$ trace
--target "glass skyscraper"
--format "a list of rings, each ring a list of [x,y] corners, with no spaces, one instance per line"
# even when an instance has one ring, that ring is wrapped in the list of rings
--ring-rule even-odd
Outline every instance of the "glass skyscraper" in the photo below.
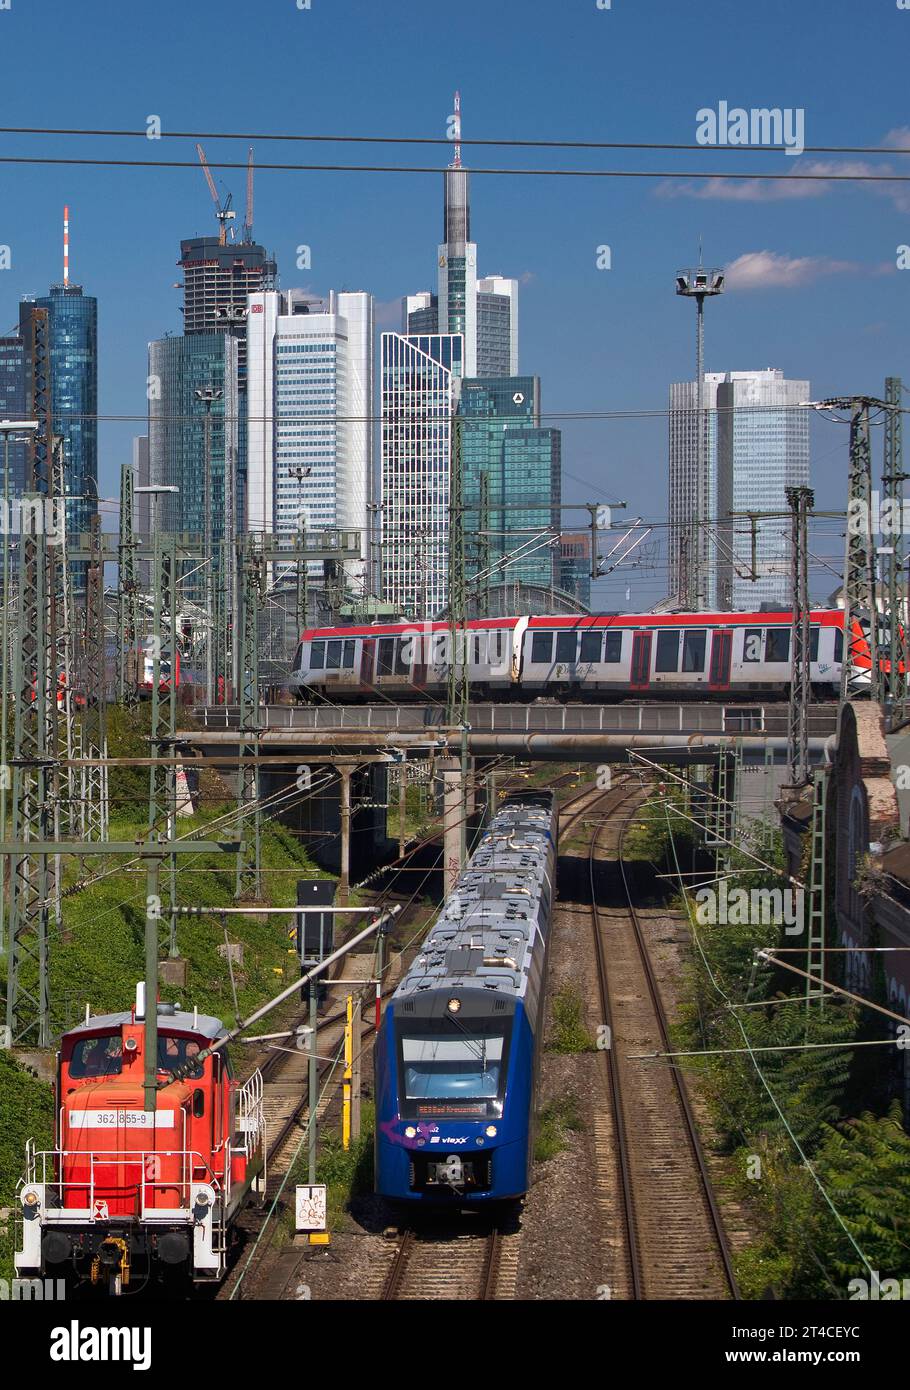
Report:
[[[16,335],[0,337],[0,420],[22,421],[27,418],[24,349],[23,340]],[[11,438],[8,445],[9,477],[9,497],[17,497],[24,489],[27,458],[27,445],[24,441]],[[0,490],[5,486],[2,471],[4,464],[4,440],[0,437]]]
[[[205,450],[206,410],[210,408],[210,510],[213,546],[237,529],[236,461],[237,449],[237,339],[223,333],[171,336],[149,344],[150,399],[148,448],[150,484],[178,487],[177,494],[162,494],[153,499],[152,528],[159,531],[191,532],[201,537],[205,532],[206,506]],[[197,389],[214,388],[224,393],[208,407],[196,394]]]
[[[540,427],[540,383],[537,377],[508,377],[466,380],[462,384],[459,411],[464,418],[462,430],[468,581],[486,558],[492,571],[489,586],[523,581],[549,587],[557,581],[552,540],[558,533],[561,478],[561,432]],[[481,482],[485,476],[488,511],[485,528],[481,526]]]
[[[706,517],[698,520],[709,527],[709,567],[705,589],[708,607],[748,611],[765,602],[786,607],[791,603],[789,528],[787,518],[756,520],[755,580],[752,576],[752,532],[748,517],[730,517],[730,512],[786,512],[786,487],[809,484],[809,413],[794,408],[811,394],[809,381],[785,379],[781,369],[769,370],[705,374],[703,396],[707,419],[708,496]],[[681,593],[685,560],[680,541],[695,518],[695,428],[696,382],[674,383],[670,389],[670,557],[671,595]]]
[[[98,409],[97,367],[98,359],[97,299],[83,294],[82,286],[68,284],[51,285],[49,294],[34,301],[49,312],[51,368],[51,396],[54,434],[63,439],[64,474],[67,492],[74,500],[67,503],[67,526],[71,534],[88,531],[90,518],[97,509],[98,447],[97,413]],[[20,308],[25,315],[31,310],[27,301]]]
[[[404,335],[387,332],[382,335],[381,473],[382,488],[382,542],[381,565],[383,597],[409,617],[420,619],[434,618],[446,605],[447,587],[451,423],[455,402],[454,380],[463,374],[463,339],[460,335]]]

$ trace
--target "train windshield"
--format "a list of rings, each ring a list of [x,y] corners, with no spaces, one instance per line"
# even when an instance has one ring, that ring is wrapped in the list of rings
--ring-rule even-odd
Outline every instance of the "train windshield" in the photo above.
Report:
[[[404,1097],[406,1101],[472,1102],[495,1101],[501,1098],[504,1090],[507,1043],[504,1033],[480,1034],[472,1031],[470,1035],[428,1033],[402,1037],[401,1045]]]

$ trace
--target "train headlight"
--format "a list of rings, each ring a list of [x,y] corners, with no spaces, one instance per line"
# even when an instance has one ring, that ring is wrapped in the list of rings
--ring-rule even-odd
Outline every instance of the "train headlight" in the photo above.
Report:
[[[447,1006],[448,1010],[453,1014],[459,1012],[461,1008],[461,1003],[460,999],[453,997],[448,1001]]]
[[[417,1135],[417,1131],[415,1127],[411,1126],[406,1126],[404,1133],[406,1138],[410,1139],[414,1139]]]
[[[30,1191],[25,1194],[23,1201],[25,1205],[32,1207],[36,1206],[38,1203],[38,1197],[37,1193],[33,1191]]]
[[[195,1197],[195,1206],[205,1208],[210,1204],[210,1197],[208,1193],[204,1191],[199,1191]]]
[[[486,1136],[492,1138],[496,1137],[497,1133],[497,1127],[491,1124],[486,1127],[485,1132]]]

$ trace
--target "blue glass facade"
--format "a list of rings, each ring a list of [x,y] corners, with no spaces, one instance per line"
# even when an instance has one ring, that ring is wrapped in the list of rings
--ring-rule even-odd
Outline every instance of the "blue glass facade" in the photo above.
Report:
[[[539,426],[539,378],[527,376],[464,380],[459,410],[464,419],[462,433],[468,579],[476,574],[481,556],[480,531],[481,476],[487,475],[488,515],[486,542],[491,566],[500,566],[490,579],[491,586],[521,581],[549,586],[555,581],[553,548],[534,539],[545,533],[558,534],[561,479],[561,432]],[[506,559],[525,545],[529,555],[519,559]]]
[[[177,486],[178,494],[162,494],[155,502],[155,524],[157,530],[204,534],[206,514],[205,443],[206,404],[196,397],[196,389],[216,388],[224,394],[211,403],[210,445],[212,542],[215,547],[227,533],[230,510],[237,502],[225,488],[226,462],[229,476],[236,476],[237,430],[237,343],[234,337],[220,333],[168,337],[150,344],[149,362],[152,396],[149,406],[149,468],[151,485]]]
[[[73,500],[67,503],[67,525],[71,534],[88,531],[91,517],[97,509],[98,447],[98,326],[96,297],[84,295],[81,285],[52,285],[48,295],[38,298],[35,303],[49,311],[51,366],[51,395],[54,433],[62,438],[66,492]],[[31,302],[21,304],[21,324],[31,311]]]

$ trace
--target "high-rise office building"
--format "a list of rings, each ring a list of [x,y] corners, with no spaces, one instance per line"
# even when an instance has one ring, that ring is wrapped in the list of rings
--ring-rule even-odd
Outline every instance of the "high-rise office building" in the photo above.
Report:
[[[209,516],[213,546],[217,547],[224,536],[238,533],[236,480],[237,432],[237,378],[238,346],[235,337],[223,333],[171,336],[149,344],[149,374],[152,386],[149,408],[149,473],[151,486],[177,487],[177,493],[164,493],[153,498],[151,525],[153,530],[204,534]],[[209,436],[209,480],[206,484],[206,414],[210,412]],[[196,392],[211,390],[222,393],[208,402]]]
[[[558,582],[553,541],[559,530],[561,473],[560,431],[540,427],[540,384],[538,377],[508,377],[463,380],[458,411],[463,416],[462,447],[466,515],[467,569],[469,579],[485,561],[492,570],[489,586],[523,581],[548,587]],[[486,525],[481,526],[481,498],[484,479],[487,498]]]
[[[729,515],[738,512],[785,512],[787,486],[809,485],[809,414],[794,408],[810,394],[808,381],[785,379],[781,369],[754,371],[705,374],[703,396],[705,406],[708,473],[707,515],[700,522],[709,526],[709,567],[705,588],[708,607],[747,610],[765,602],[786,606],[791,600],[788,526],[785,520],[756,520],[755,579],[752,575],[752,527],[748,518]],[[683,593],[686,552],[682,542],[695,517],[696,382],[673,384],[670,389],[670,556],[671,595]]]
[[[446,605],[447,589],[451,423],[457,396],[457,379],[463,375],[463,336],[434,334],[409,336],[388,332],[382,334],[381,473],[382,503],[381,573],[383,597],[409,617],[423,619],[435,617]]]
[[[591,549],[592,539],[590,531],[565,533],[561,535],[558,555],[559,577],[558,583],[561,590],[589,609],[591,604]]]
[[[0,420],[20,421],[27,418],[24,347],[22,338],[18,335],[0,336]],[[27,459],[27,444],[22,440],[11,438],[7,441],[5,435],[0,441],[0,469],[4,466],[4,450],[8,450],[8,494],[11,498],[19,495],[24,490]],[[0,473],[0,488],[7,486],[7,482]]]
[[[786,488],[810,485],[809,411],[796,408],[810,397],[810,382],[785,379],[782,370],[767,370],[727,373],[717,392],[717,451],[718,509],[721,516],[731,512],[780,513],[787,511]],[[749,518],[737,517],[728,526],[729,545],[723,548],[718,564],[721,594],[730,594],[733,609],[745,610],[764,602],[788,607],[792,600],[790,525],[786,518],[756,521],[755,580],[751,579],[752,555],[752,532]]]
[[[236,514],[240,530],[246,513],[247,441],[247,309],[248,295],[275,288],[277,281],[277,265],[261,244],[250,241],[220,243],[219,238],[209,236],[182,240],[179,265],[183,275],[183,332],[187,335],[226,333],[237,341],[237,448],[235,489],[238,505]]]
[[[707,490],[705,516],[698,517],[697,473],[697,382],[671,383],[669,405],[669,572],[670,596],[686,603],[687,578],[691,580],[695,527],[708,526],[707,569],[703,583],[706,607],[710,609],[718,607],[716,529],[717,509],[716,430],[716,400],[718,384],[723,380],[723,373],[705,373],[703,384],[703,409],[705,413],[705,452],[707,467]]]
[[[367,530],[373,487],[373,299],[367,292],[330,292],[326,301],[300,291],[268,291],[250,296],[248,322],[248,398],[249,402],[247,520],[248,529],[290,534],[297,530],[300,514],[308,528],[347,527]]]
[[[67,493],[73,500],[67,503],[67,526],[72,534],[89,530],[90,517],[97,511],[98,447],[98,344],[97,299],[84,294],[80,285],[61,283],[51,286],[49,293],[33,302],[48,310],[49,317],[53,432],[63,441],[64,475]],[[20,327],[27,342],[26,322],[32,310],[32,301],[24,301],[20,306]]]
[[[456,93],[454,124],[455,151],[452,165],[444,171],[444,213],[443,240],[437,250],[437,294],[426,291],[405,297],[402,304],[402,332],[404,336],[419,334],[463,335],[464,341],[464,373],[467,378],[516,375],[518,371],[517,281],[496,275],[478,279],[477,243],[471,242],[469,182],[468,172],[461,164],[460,96]]]

